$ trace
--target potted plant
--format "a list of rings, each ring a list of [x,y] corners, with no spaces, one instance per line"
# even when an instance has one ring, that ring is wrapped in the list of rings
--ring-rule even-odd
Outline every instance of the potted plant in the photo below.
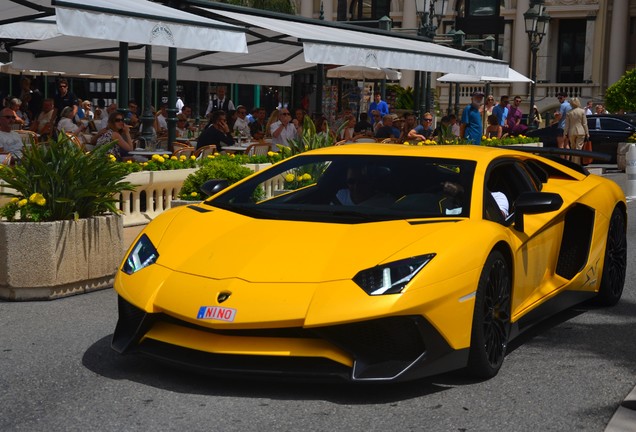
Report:
[[[112,145],[100,147],[90,154],[85,153],[65,136],[61,134],[56,141],[52,139],[45,143],[34,143],[25,147],[18,165],[0,168],[0,179],[4,184],[2,195],[12,197],[1,209],[0,234],[0,298],[8,300],[36,300],[57,298],[112,286],[113,277],[123,254],[123,225],[117,209],[118,194],[125,190],[133,190],[133,185],[122,180],[126,174],[125,167],[107,153]]]
[[[189,201],[200,201],[205,198],[201,193],[201,187],[206,181],[214,179],[222,179],[227,180],[230,185],[252,174],[254,172],[249,168],[240,164],[238,160],[236,161],[231,157],[216,157],[208,160],[196,171],[188,176],[185,180],[179,194],[183,204]],[[180,204],[173,200],[173,206]]]

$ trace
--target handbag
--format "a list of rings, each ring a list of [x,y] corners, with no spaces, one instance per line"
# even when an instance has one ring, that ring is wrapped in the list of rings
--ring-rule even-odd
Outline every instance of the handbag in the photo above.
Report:
[[[587,138],[584,143],[582,150],[592,152],[592,144],[591,139]],[[591,164],[594,159],[593,157],[582,157],[581,160],[582,165],[586,165]]]

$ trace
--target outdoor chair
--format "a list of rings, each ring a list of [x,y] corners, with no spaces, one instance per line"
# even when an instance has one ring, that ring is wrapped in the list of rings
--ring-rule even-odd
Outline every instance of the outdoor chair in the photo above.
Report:
[[[269,152],[270,146],[267,144],[252,144],[247,147],[245,153],[248,156],[252,156],[265,155]]]
[[[65,134],[69,140],[71,142],[79,148],[79,149],[84,150],[84,146],[77,135],[70,133],[65,133]]]
[[[202,147],[198,149],[194,152],[195,157],[202,159],[205,158],[209,155],[216,153],[217,148],[216,145],[212,144],[213,145],[207,145]]]
[[[188,143],[175,141],[175,142],[172,143],[173,152],[174,151],[185,148],[194,148]]]
[[[7,152],[4,152],[0,153],[0,165],[8,166],[11,165],[12,161],[12,154]]]
[[[177,157],[178,158],[183,155],[184,156],[189,157],[193,155],[195,151],[195,147],[187,147],[185,148],[175,149],[172,154],[172,155]]]

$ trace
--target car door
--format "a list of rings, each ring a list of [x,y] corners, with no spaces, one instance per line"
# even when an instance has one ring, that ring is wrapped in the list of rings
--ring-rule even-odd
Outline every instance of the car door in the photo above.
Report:
[[[513,318],[539,302],[553,291],[559,287],[554,284],[554,276],[562,232],[562,224],[558,223],[559,216],[542,214],[524,216],[524,231],[515,230],[514,217],[514,202],[523,192],[538,192],[541,186],[536,177],[532,175],[532,170],[521,160],[498,160],[493,163],[487,172],[484,202],[487,207],[490,200],[488,195],[492,192],[503,192],[509,200],[510,206],[510,216],[506,221],[500,222],[507,226],[510,234],[514,264],[512,311]],[[484,215],[488,213],[485,208]]]
[[[635,129],[633,125],[623,120],[611,117],[597,117],[588,119],[588,127],[592,143],[593,151],[597,151],[603,153],[611,155],[613,161],[615,161],[617,150],[617,144],[620,142],[625,142],[629,136],[633,133]],[[594,128],[589,128],[592,124]]]

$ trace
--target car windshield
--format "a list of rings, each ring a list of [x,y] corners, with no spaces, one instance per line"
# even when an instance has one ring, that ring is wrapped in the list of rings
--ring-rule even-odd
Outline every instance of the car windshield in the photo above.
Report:
[[[357,223],[387,220],[433,218],[469,217],[471,192],[476,161],[421,157],[344,155],[313,155],[297,156],[286,160],[262,172],[245,182],[230,188],[213,198],[206,201],[206,204],[256,218],[344,223]]]

